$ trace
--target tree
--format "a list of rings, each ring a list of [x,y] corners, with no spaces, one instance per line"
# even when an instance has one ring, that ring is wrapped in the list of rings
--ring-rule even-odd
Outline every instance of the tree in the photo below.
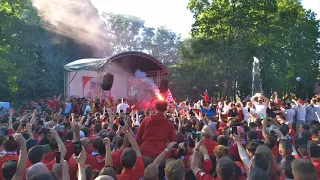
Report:
[[[261,64],[261,74],[263,85],[263,90],[267,96],[272,91],[277,91],[283,94],[295,91],[301,95],[306,94],[309,87],[314,84],[319,72],[318,66],[319,54],[319,23],[311,12],[303,9],[300,2],[296,0],[263,0],[256,1],[250,0],[234,0],[230,1],[220,0],[211,1],[205,0],[190,0],[188,7],[194,15],[195,19],[192,30],[192,42],[190,47],[194,53],[190,58],[187,54],[182,54],[179,66],[190,66],[190,62],[198,62],[193,64],[192,71],[196,71],[200,62],[207,62],[203,70],[208,72],[212,79],[205,82],[205,86],[210,87],[212,83],[218,85],[220,94],[229,96],[236,93],[243,95],[251,94],[251,75],[253,56],[259,57]],[[304,77],[304,84],[297,87],[297,83],[291,80],[299,75]],[[176,71],[177,77],[181,73],[180,69]],[[208,75],[207,74],[199,76],[199,80]],[[301,70],[302,64],[309,66]],[[187,75],[185,76],[192,76],[190,71]],[[222,85],[214,81],[218,80]],[[184,45],[180,48],[184,49]],[[216,72],[211,75],[211,72]]]

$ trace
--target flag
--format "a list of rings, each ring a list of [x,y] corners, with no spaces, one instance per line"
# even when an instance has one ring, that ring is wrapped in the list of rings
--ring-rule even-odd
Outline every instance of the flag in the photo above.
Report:
[[[174,100],[172,95],[170,89],[168,89],[168,93],[166,94],[168,94],[167,98],[167,102],[173,102]]]

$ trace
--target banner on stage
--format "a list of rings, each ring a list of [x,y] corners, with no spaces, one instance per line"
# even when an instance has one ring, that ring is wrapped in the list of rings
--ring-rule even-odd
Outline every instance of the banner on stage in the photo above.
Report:
[[[109,97],[109,91],[105,91],[101,89],[100,80],[100,78],[96,77],[90,77],[84,76],[83,79],[83,97],[89,98],[89,99],[93,97],[105,98]]]

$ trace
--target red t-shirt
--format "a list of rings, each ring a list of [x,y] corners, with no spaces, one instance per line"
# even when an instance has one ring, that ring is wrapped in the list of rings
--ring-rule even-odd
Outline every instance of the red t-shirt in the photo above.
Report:
[[[279,158],[278,157],[279,149],[276,145],[275,147],[271,149],[273,156],[274,154],[275,159]]]
[[[166,147],[167,143],[172,142],[176,142],[177,140],[175,129],[173,123],[161,113],[156,113],[156,114],[148,116],[144,119],[138,129],[136,136],[136,140],[140,147],[142,155],[147,157],[156,158]]]
[[[48,162],[50,162],[55,159],[55,152],[56,151],[52,150],[50,151],[46,154],[43,155],[43,158]]]
[[[208,159],[204,161],[202,165],[201,170],[207,174],[212,174],[213,172],[213,168],[212,161],[209,159]]]
[[[118,173],[122,173],[121,172],[123,168],[123,166],[120,159],[121,155],[123,151],[123,149],[121,149],[117,151],[113,151],[111,154],[112,156],[113,166],[117,171]]]
[[[144,172],[144,164],[143,160],[141,156],[138,156],[136,162],[133,168],[129,169],[123,169],[122,173],[119,175],[117,175],[117,179],[120,180],[137,180],[141,178],[143,176]]]
[[[318,179],[320,179],[320,159],[316,160],[312,161],[312,162],[315,167],[318,174]]]
[[[236,158],[237,161],[240,161],[241,159],[239,155],[237,144],[238,143],[233,143],[231,147],[229,149],[229,155],[235,158]],[[247,144],[243,144],[244,149],[246,145]]]
[[[209,156],[213,156],[214,154],[214,149],[218,144],[218,143],[214,141],[209,138],[205,138],[203,141],[203,143],[205,146],[209,154]]]
[[[64,144],[66,148],[67,152],[65,158],[67,160],[67,162],[74,153],[74,146],[72,141],[68,141],[64,142]]]
[[[19,157],[19,155],[17,153],[13,152],[7,152],[6,154],[1,157],[0,158],[0,166],[2,169],[2,165],[6,162],[11,160],[12,161],[18,161]],[[2,179],[2,171],[0,171],[0,176]]]

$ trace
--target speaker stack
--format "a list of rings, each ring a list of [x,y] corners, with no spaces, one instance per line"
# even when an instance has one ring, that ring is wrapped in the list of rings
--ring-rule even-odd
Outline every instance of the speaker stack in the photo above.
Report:
[[[108,73],[103,76],[103,80],[101,86],[102,89],[105,90],[110,91],[112,87],[114,79],[114,75],[110,73]]]

